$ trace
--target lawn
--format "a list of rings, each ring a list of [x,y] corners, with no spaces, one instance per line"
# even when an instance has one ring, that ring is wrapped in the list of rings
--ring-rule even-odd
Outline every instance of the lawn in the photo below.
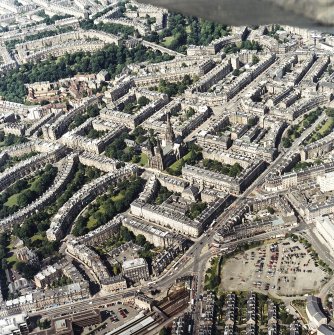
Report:
[[[19,193],[15,193],[17,194],[14,194],[8,198],[8,200],[3,204],[8,207],[14,207],[12,206],[17,205],[17,199],[19,195]]]
[[[87,226],[87,227],[89,230],[93,230],[97,225],[98,224],[96,219],[94,219],[91,215],[88,221]]]
[[[40,234],[35,234],[35,235],[31,237],[31,240],[32,242],[38,240],[44,240],[45,238],[41,235],[43,234],[38,233]]]
[[[144,153],[142,152],[140,156],[141,157],[140,160],[139,164],[142,166],[146,166],[148,163],[148,156]]]
[[[168,48],[169,48],[171,44],[174,40],[174,36],[169,36],[165,38],[164,39],[162,43],[162,45]]]
[[[327,121],[318,126],[314,132],[313,132],[311,137],[304,143],[309,144],[318,140],[326,136],[333,130],[334,126],[334,119],[333,117],[329,117]]]
[[[30,189],[30,190],[34,188],[34,186],[39,182],[39,178],[40,177],[36,176],[34,177],[28,181],[28,186],[26,189],[22,189],[21,192],[14,194],[8,198],[4,205],[8,207],[13,207],[14,205],[18,205],[17,200],[18,200],[18,196],[24,191]]]
[[[306,324],[308,319],[307,316],[305,306],[306,306],[306,302],[303,300],[293,300],[292,302],[292,306],[296,309],[298,313],[301,317]]]
[[[122,191],[117,194],[118,195],[112,196],[112,199],[114,202],[121,201],[124,199],[124,192]]]
[[[7,262],[9,265],[13,265],[18,262],[18,260],[14,252],[11,252],[12,255],[11,256],[7,258]]]
[[[181,169],[182,167],[182,158],[183,160],[183,161],[187,162],[187,161],[191,156],[191,152],[188,153],[179,160],[178,160],[172,164],[169,168],[171,170],[175,172]]]
[[[334,118],[330,117],[320,129],[319,132],[322,136],[327,132],[333,128],[334,124]]]
[[[90,230],[92,230],[96,228],[98,224],[98,221],[92,216],[94,215],[91,215],[88,220],[87,224],[87,228]],[[105,208],[102,206],[104,205],[100,206],[98,210],[93,213],[95,213],[99,212],[105,214],[106,212]]]

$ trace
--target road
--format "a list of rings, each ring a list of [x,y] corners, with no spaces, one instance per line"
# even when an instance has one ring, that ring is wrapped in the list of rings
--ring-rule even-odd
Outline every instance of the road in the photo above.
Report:
[[[213,236],[216,231],[244,205],[245,200],[259,187],[263,185],[267,176],[289,155],[296,150],[300,144],[316,127],[324,118],[324,114],[308,129],[304,132],[298,140],[294,142],[292,146],[280,154],[276,160],[266,169],[248,189],[235,200],[233,204],[229,207],[220,215],[214,228],[201,236],[194,243],[176,263],[172,267],[156,280],[156,285],[162,292],[166,292],[175,282],[176,278],[190,274],[197,274],[197,290],[196,295],[197,297],[204,292],[204,277],[206,264],[213,254],[208,247],[213,241]],[[49,318],[53,318],[69,312],[77,312],[102,306],[122,299],[126,295],[134,294],[139,290],[145,293],[149,293],[150,289],[144,285],[134,288],[129,288],[119,293],[109,293],[111,294],[102,293],[89,299],[78,301],[64,305],[48,308],[28,314],[46,316]],[[265,239],[273,236],[274,232],[269,232],[257,236],[248,238],[235,242],[228,243],[223,247],[233,247],[240,243]],[[195,315],[199,316],[199,308],[197,303],[194,311]],[[329,290],[334,284],[334,278],[327,285]],[[325,288],[323,292],[329,292]]]

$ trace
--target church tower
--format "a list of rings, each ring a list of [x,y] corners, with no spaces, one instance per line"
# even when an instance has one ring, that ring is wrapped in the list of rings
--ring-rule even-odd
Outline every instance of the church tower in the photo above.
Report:
[[[170,117],[170,113],[167,113],[167,121],[166,130],[164,138],[164,144],[165,146],[169,144],[169,145],[173,145],[173,144],[175,140],[175,136],[173,128],[171,122]]]
[[[157,169],[161,171],[163,171],[165,167],[164,157],[163,150],[162,150],[159,138],[157,140],[157,144],[154,148],[153,153],[149,155],[149,167],[152,168]]]

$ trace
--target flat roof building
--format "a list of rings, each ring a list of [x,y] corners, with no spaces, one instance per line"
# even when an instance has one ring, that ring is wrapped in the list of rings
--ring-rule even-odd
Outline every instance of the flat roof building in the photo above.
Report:
[[[123,274],[125,278],[132,282],[137,282],[141,280],[142,279],[147,280],[149,277],[149,272],[148,265],[144,258],[135,258],[137,259],[127,260],[123,262],[122,268]]]

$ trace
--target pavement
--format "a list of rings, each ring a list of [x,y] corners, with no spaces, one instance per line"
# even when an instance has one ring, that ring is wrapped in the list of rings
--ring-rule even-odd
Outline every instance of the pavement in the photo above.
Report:
[[[266,244],[262,246],[251,249],[228,260],[224,266],[224,270],[222,274],[222,289],[229,291],[243,290],[248,291],[255,290],[265,294],[268,293],[277,297],[292,296],[301,296],[321,288],[326,273],[319,268],[315,266],[315,262],[311,258],[304,246],[299,242],[294,242],[290,239],[285,239],[278,242],[276,250],[272,252],[270,248],[271,244]],[[262,269],[260,269],[260,263],[262,263]]]
[[[207,248],[213,241],[213,236],[216,231],[221,228],[228,219],[232,217],[237,212],[247,199],[255,190],[263,185],[268,174],[274,170],[282,161],[286,157],[292,152],[295,152],[300,144],[316,127],[322,120],[325,116],[321,116],[312,126],[303,133],[299,139],[295,141],[291,147],[280,154],[276,160],[267,168],[249,188],[234,201],[234,203],[223,212],[218,219],[214,227],[197,239],[192,247],[167,271],[159,278],[155,279],[156,285],[162,292],[166,292],[175,282],[178,277],[196,273],[197,275],[197,287],[196,296],[203,293],[204,289],[203,284],[206,264],[212,256],[212,251]],[[142,285],[135,288],[129,288],[119,293],[104,294],[80,301],[75,302],[60,306],[45,309],[31,313],[29,315],[40,315],[52,318],[71,311],[79,312],[88,308],[96,308],[107,303],[118,301],[128,294],[133,294],[139,290],[145,293],[149,294],[150,290],[147,286]],[[271,237],[276,233],[272,231],[261,235],[226,244],[224,247],[232,247],[240,243],[259,240]],[[333,285],[329,284],[321,293],[324,296]],[[195,306],[195,313],[199,313],[198,306]],[[332,259],[329,264],[334,266],[334,262]],[[235,103],[234,98],[230,103]],[[314,237],[310,235],[310,240]],[[306,228],[303,224],[302,229]]]

